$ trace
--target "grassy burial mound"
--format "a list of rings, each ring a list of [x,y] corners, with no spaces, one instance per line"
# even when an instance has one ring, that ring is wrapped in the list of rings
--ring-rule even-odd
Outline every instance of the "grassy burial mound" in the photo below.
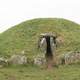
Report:
[[[1,34],[0,35],[0,54],[3,55],[10,55],[19,53],[23,51],[25,51],[25,52],[28,56],[32,56],[40,53],[38,49],[37,48],[37,42],[40,34],[42,33],[49,32],[54,33],[59,37],[61,37],[63,41],[62,43],[58,43],[57,47],[56,54],[61,54],[71,51],[79,51],[80,49],[80,25],[77,24],[71,21],[63,19],[53,18],[43,18],[38,19],[35,19],[26,21],[15,26],[9,29]]]

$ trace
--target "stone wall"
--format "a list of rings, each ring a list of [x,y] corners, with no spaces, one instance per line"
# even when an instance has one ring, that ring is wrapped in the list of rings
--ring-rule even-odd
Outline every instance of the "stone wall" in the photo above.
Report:
[[[26,56],[23,54],[18,54],[16,55],[17,54],[13,55],[9,58],[7,59],[3,57],[0,57],[0,67],[8,66],[9,64],[18,65],[25,65],[23,64],[27,65],[25,64],[31,64],[38,65],[38,66],[46,64],[46,60],[44,55],[35,55],[37,56],[32,58],[34,59],[31,58],[31,59]],[[60,55],[56,57],[56,61],[57,63],[55,64],[61,65],[62,64],[66,65],[65,64],[69,65],[68,64],[80,63],[80,52],[76,51],[77,52],[70,52]]]

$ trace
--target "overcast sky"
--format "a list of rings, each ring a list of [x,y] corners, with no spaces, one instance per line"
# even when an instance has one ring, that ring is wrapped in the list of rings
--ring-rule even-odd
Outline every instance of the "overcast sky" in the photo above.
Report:
[[[76,22],[80,24],[80,0],[0,0],[0,32],[2,32],[14,25],[15,25],[26,20],[32,19],[35,18],[49,18],[47,17],[54,18],[63,18],[71,20]]]

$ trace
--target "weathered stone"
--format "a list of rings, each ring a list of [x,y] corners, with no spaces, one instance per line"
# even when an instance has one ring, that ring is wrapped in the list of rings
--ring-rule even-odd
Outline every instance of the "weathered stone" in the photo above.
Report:
[[[46,61],[44,57],[35,57],[34,60],[34,64],[38,65],[42,65],[46,63]]]
[[[12,55],[10,59],[9,60],[10,63],[13,64],[26,64],[27,62],[27,57],[24,55]]]
[[[62,54],[60,58],[61,62],[61,64],[70,64],[80,62],[80,52],[70,52],[66,54]]]
[[[45,34],[41,34],[38,42],[40,43],[38,45],[41,50],[45,55],[46,62],[47,68],[53,68],[51,67],[56,64],[55,63],[54,57],[57,57],[55,56],[56,44],[56,40],[57,36],[52,34],[53,33],[43,33]],[[42,60],[43,59],[39,58],[36,60],[37,59],[33,60],[36,62],[34,63],[41,64],[42,64]]]
[[[3,67],[8,65],[8,60],[3,57],[0,57],[0,67]]]

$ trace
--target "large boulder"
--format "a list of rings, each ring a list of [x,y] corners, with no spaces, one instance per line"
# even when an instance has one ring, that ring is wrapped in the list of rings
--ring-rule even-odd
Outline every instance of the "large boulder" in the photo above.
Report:
[[[62,54],[60,58],[61,64],[70,64],[80,62],[80,52],[70,52],[66,54]]]
[[[21,64],[19,65],[23,64],[27,64],[27,57],[24,55],[19,54],[17,55],[12,55],[10,59],[9,58],[9,63],[14,64]]]

